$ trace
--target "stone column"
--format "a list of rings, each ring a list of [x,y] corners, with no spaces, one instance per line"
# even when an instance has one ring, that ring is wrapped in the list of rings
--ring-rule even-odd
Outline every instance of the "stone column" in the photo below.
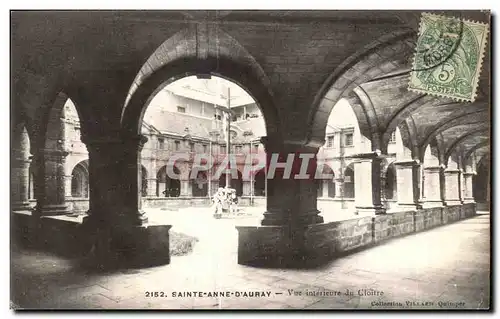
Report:
[[[219,187],[219,181],[217,180],[212,180],[211,183],[212,183],[211,190],[211,196],[210,194],[211,198],[217,191]]]
[[[191,185],[190,180],[186,180],[182,179],[180,181],[180,197],[191,197],[192,195],[192,189]]]
[[[65,172],[66,158],[69,153],[63,150],[49,150],[45,149],[43,155],[44,162],[45,166],[43,203],[40,208],[40,214],[43,216],[70,214],[70,210],[68,204],[65,200],[66,196],[66,177]]]
[[[328,198],[329,197],[328,194],[329,189],[328,186],[329,180],[323,180],[322,183],[322,196],[320,197],[324,198]]]
[[[150,197],[156,197],[157,195],[157,178],[147,178],[148,189],[147,190],[147,196]]]
[[[84,224],[91,224],[98,228],[107,229],[115,227],[126,227],[139,226],[148,221],[141,210],[139,170],[140,166],[139,158],[140,150],[145,141],[139,136],[124,139],[118,136],[111,136],[104,139],[85,140],[89,154],[89,207],[88,216],[84,220]]]
[[[317,190],[314,179],[316,166],[316,154],[319,149],[281,143],[270,139],[263,138],[263,143],[266,149],[267,164],[266,167],[268,170],[274,153],[278,158],[278,163],[282,163],[286,162],[289,156],[293,156],[293,163],[291,172],[289,176],[285,176],[287,171],[283,168],[276,168],[274,178],[269,177],[267,180],[267,208],[262,221],[262,225],[285,225],[293,227],[319,223],[323,223],[323,217],[319,216],[319,211],[317,208]],[[299,179],[294,176],[298,174],[303,161],[298,155],[305,155],[309,154],[313,157],[309,160],[308,171],[310,178],[306,179]]]
[[[249,180],[245,180],[241,183],[243,183],[243,196],[250,196],[251,194],[251,181]]]
[[[475,174],[475,172],[465,172],[463,173],[464,185],[463,183],[464,189],[464,195],[463,199],[464,203],[475,203],[475,200],[473,194],[473,177]]]
[[[444,172],[444,200],[445,204],[449,206],[462,204],[460,192],[460,177],[461,171],[458,169],[446,169]]]
[[[443,207],[443,202],[441,192],[441,173],[443,169],[441,166],[431,166],[429,167],[424,167],[424,195],[422,207],[426,208],[437,207]]]
[[[11,203],[13,211],[26,211],[30,210],[29,197],[29,167],[31,162],[31,158],[23,158],[22,154],[15,154],[12,162],[11,173],[11,181],[12,185],[11,190]]]
[[[65,178],[65,196],[68,198],[72,197],[72,175],[67,175],[63,178]]]
[[[344,179],[342,178],[336,178],[335,181],[335,198],[340,198],[341,200],[344,196]]]
[[[316,155],[318,148],[283,142],[278,138],[264,137],[262,141],[266,148],[267,166],[267,207],[261,222],[262,226],[237,226],[238,234],[238,263],[262,266],[296,267],[298,266],[318,264],[327,257],[332,248],[330,244],[325,244],[324,230],[321,226],[323,219],[317,207],[317,189],[315,180],[316,166]],[[270,165],[277,158],[278,163],[288,162],[290,166],[280,168],[276,167],[273,177]],[[301,170],[303,162],[305,170]],[[308,165],[304,165],[308,161]]]
[[[420,164],[418,161],[410,160],[408,161],[399,161],[393,162],[396,168],[397,184],[397,193],[398,207],[404,210],[414,210],[422,207],[419,203],[420,191],[419,184]]]
[[[358,154],[353,156],[358,161],[354,163],[355,173],[355,206],[358,214],[362,215],[385,214],[385,209],[381,202],[382,185],[381,184],[381,164],[382,158],[376,152],[370,153]]]

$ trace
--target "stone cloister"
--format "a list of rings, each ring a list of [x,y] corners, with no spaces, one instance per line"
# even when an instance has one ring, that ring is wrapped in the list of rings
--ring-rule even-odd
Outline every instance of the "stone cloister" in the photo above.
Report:
[[[343,235],[340,223],[325,223],[318,209],[318,186],[313,179],[283,179],[279,175],[267,180],[265,204],[261,225],[239,227],[239,262],[291,265],[301,261],[327,259],[340,251],[388,236],[384,230],[394,223],[410,224],[414,231],[475,215],[477,194],[483,202],[489,202],[490,158],[490,52],[484,58],[476,100],[470,103],[407,91],[418,28],[419,12],[372,12],[364,18],[345,12],[326,11],[320,14],[296,12],[280,17],[271,12],[223,11],[225,12],[17,12],[12,14],[12,122],[11,152],[12,174],[11,201],[13,230],[32,241],[76,242],[84,254],[91,251],[101,259],[125,256],[128,261],[143,265],[169,262],[169,225],[151,224],[144,210],[141,153],[149,138],[142,134],[143,116],[152,97],[167,84],[186,76],[195,75],[201,78],[218,76],[236,83],[252,97],[262,113],[266,134],[260,141],[270,162],[272,154],[311,154],[318,158],[325,141],[329,116],[339,100],[349,104],[357,119],[352,149],[345,167],[333,169],[335,184],[322,184],[321,194],[353,195],[357,227],[375,227],[375,232]],[[72,101],[78,115],[81,138],[87,153],[76,166],[76,173],[67,169],[64,124],[64,106],[68,99]],[[89,208],[82,222],[75,223],[59,218],[72,212],[66,200],[73,193],[88,197]],[[384,204],[387,182],[398,202],[389,212]],[[388,161],[392,135],[395,130],[398,146],[394,160]],[[187,195],[187,184],[180,182],[180,195]],[[482,16],[470,11],[470,19],[481,20]],[[29,201],[31,191],[36,204],[31,210]],[[88,175],[88,186],[83,182]]]

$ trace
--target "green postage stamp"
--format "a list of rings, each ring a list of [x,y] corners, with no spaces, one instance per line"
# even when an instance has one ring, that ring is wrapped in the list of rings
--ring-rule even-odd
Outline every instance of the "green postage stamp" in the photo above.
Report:
[[[420,27],[409,85],[409,90],[422,93],[452,98],[456,100],[474,102],[476,95],[476,91],[482,66],[482,62],[489,28],[487,24],[465,20],[455,17],[448,17],[427,13],[422,13]]]

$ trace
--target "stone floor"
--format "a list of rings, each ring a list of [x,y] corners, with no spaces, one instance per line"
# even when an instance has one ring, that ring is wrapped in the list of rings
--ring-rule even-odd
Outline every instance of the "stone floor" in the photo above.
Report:
[[[292,269],[261,269],[238,265],[236,261],[236,232],[233,226],[238,223],[253,222],[252,218],[215,220],[200,214],[194,219],[192,213],[185,213],[180,220],[190,220],[189,224],[179,223],[171,229],[197,235],[201,239],[189,256],[172,257],[171,265],[109,273],[91,273],[78,267],[79,260],[69,260],[45,253],[13,247],[11,259],[11,299],[13,308],[112,309],[338,309],[401,309],[405,308],[462,309],[488,309],[490,301],[490,219],[487,213],[466,220],[402,238],[392,240],[386,243],[333,261],[325,268],[308,270]],[[188,293],[201,293],[200,297],[184,296]],[[224,293],[229,295],[214,297],[212,292]],[[156,211],[156,218],[166,218]]]

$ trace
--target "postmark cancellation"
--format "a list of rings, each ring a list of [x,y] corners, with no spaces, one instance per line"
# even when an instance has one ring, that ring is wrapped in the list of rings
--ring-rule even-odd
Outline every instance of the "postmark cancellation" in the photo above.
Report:
[[[476,97],[476,92],[482,67],[482,63],[488,35],[489,25],[484,23],[466,20],[459,18],[426,13],[422,13],[418,37],[409,84],[409,90],[422,93],[451,98],[456,100],[473,102]]]

